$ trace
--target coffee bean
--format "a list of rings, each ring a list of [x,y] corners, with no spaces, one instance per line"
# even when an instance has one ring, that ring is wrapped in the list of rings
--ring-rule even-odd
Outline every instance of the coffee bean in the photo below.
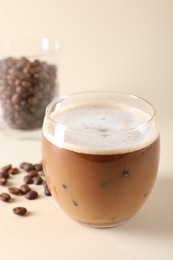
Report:
[[[15,214],[22,216],[26,214],[27,213],[27,209],[24,207],[17,207],[13,208],[14,215]]]
[[[41,185],[43,183],[43,179],[39,176],[35,176],[37,177],[33,177],[33,183],[37,185]]]
[[[38,197],[38,193],[36,192],[37,191],[31,190],[30,191],[26,193],[25,197],[29,200],[33,200],[37,198]]]
[[[28,172],[28,175],[32,177],[35,177],[39,175],[37,174],[39,174],[37,170],[32,170]]]
[[[32,183],[36,185],[43,184],[44,186],[44,194],[47,196],[51,196],[51,193],[48,187],[44,177],[41,177],[42,173],[42,163],[33,164],[28,162],[24,162],[20,164],[20,168],[22,169],[26,172],[27,170],[27,175],[25,175],[23,179],[25,183],[20,186],[20,188],[14,187],[15,186],[8,187],[8,189],[9,193],[16,195],[25,195],[26,199],[31,200],[35,200],[38,196],[38,192],[31,189],[26,183]],[[0,177],[0,185],[6,185],[7,181],[10,176],[10,175],[14,175],[21,171],[16,167],[14,167],[10,164],[0,168],[0,172],[1,176],[7,176],[5,177]],[[0,194],[0,200],[8,202],[11,198],[10,194],[6,193],[5,192]],[[16,213],[16,214],[20,215],[25,214],[26,214],[25,210],[24,212],[19,208],[24,208],[22,207],[17,207],[12,210],[17,212]],[[74,206],[78,206],[76,202],[74,201],[73,200]],[[27,212],[26,208],[25,209]]]
[[[0,185],[4,185],[2,186],[6,185],[7,181],[7,178],[0,177]]]
[[[34,169],[37,171],[42,171],[42,164],[34,164]]]
[[[14,94],[11,99],[11,101],[13,105],[18,104],[21,100],[20,96],[18,95],[20,94]]]
[[[19,169],[14,167],[12,168],[7,172],[10,174],[14,175],[18,173],[19,173]]]
[[[27,175],[25,176],[24,176],[23,180],[25,184],[32,184],[33,183],[33,179],[32,176],[28,175]]]
[[[21,168],[28,172],[34,169],[34,167],[31,163],[25,162],[24,162],[20,164],[20,168]]]
[[[25,194],[31,190],[29,186],[26,184],[24,184],[20,186],[20,189],[23,194]]]
[[[8,179],[9,177],[9,173],[7,171],[4,171],[0,172],[0,178],[4,178]]]
[[[55,65],[49,64],[40,60],[30,60],[25,57],[17,58],[9,57],[11,58],[0,59],[0,101],[3,113],[3,117],[6,122],[10,127],[20,129],[33,129],[40,128],[42,125],[44,115],[46,106],[52,99],[55,95],[56,89],[57,67]],[[23,115],[19,112],[22,111]]]
[[[16,187],[9,187],[8,190],[11,194],[17,195],[21,195],[22,193],[20,189]]]
[[[0,172],[2,172],[7,171],[7,172],[11,169],[12,165],[11,164],[7,164],[9,165],[6,165],[0,168]]]
[[[47,196],[51,196],[51,193],[48,186],[46,181],[43,182],[44,190],[44,194]]]
[[[44,188],[44,194],[47,196],[51,196],[51,193],[48,187],[48,186]]]
[[[9,194],[5,193],[1,193],[0,196],[0,200],[6,202],[8,202],[11,198],[11,196]]]

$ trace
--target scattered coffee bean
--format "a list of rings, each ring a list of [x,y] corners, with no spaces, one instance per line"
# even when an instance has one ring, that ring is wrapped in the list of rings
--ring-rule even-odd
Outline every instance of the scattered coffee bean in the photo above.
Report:
[[[11,196],[7,193],[1,193],[0,196],[0,200],[6,202],[8,202],[11,198]]]
[[[41,127],[45,111],[47,104],[51,101],[55,94],[56,88],[57,68],[56,66],[43,61],[37,60],[32,61],[25,57],[17,58],[19,59],[11,57],[0,60],[0,101],[3,112],[4,119],[9,126],[13,128],[20,129],[35,129]]]
[[[37,198],[38,197],[38,193],[36,191],[32,190],[31,190],[25,194],[25,197],[29,200],[33,200]]]
[[[4,178],[8,179],[9,177],[9,173],[7,171],[4,171],[0,172],[0,178]]]
[[[21,190],[23,194],[25,194],[31,190],[29,186],[26,184],[24,184],[20,186],[20,190]]]
[[[9,169],[8,173],[14,175],[18,173],[19,173],[19,169],[14,167],[10,169]]]
[[[0,177],[0,185],[4,185],[2,186],[6,185],[7,181],[7,178]]]
[[[20,168],[21,168],[28,172],[34,169],[33,164],[26,162],[24,162],[20,164]]]
[[[8,190],[11,194],[17,195],[21,195],[22,193],[20,189],[16,187],[9,187]]]
[[[51,193],[49,189],[47,188],[45,188],[44,193],[46,196],[51,196]]]
[[[25,175],[23,179],[25,183],[20,186],[20,188],[14,187],[13,186],[9,187],[8,188],[9,193],[16,195],[25,195],[26,199],[31,200],[35,200],[38,196],[38,195],[37,191],[31,190],[31,188],[27,185],[32,183],[36,185],[43,184],[44,188],[44,194],[47,196],[51,196],[51,193],[46,182],[44,175],[41,177],[43,171],[41,163],[36,164],[32,164],[28,162],[24,162],[20,164],[20,168],[24,170],[28,174],[26,175]],[[0,185],[6,185],[7,182],[10,177],[10,175],[14,175],[21,171],[16,167],[14,167],[10,164],[0,168]],[[13,209],[13,210],[15,214],[22,215],[26,214],[27,211],[26,208],[21,207],[17,207]],[[0,194],[0,200],[8,202],[11,198],[10,194],[4,192]],[[78,206],[76,202],[74,201],[73,200],[74,206]],[[65,189],[65,184],[64,187]]]
[[[24,207],[17,207],[13,208],[14,215],[15,214],[22,216],[26,214],[27,213],[27,209]]]
[[[46,182],[45,181],[44,188],[44,194],[47,196],[52,196],[51,191],[50,193],[49,187],[48,187]]]
[[[34,164],[34,169],[37,171],[42,171],[43,170],[42,165],[43,164]]]
[[[41,176],[35,176],[37,177],[33,177],[33,183],[37,185],[41,185],[43,182],[43,178],[42,180]]]
[[[0,169],[0,173],[1,172],[7,171],[7,172],[11,169],[12,165],[10,164],[4,166]]]
[[[24,176],[23,180],[25,184],[32,184],[33,183],[33,179],[32,176],[28,175],[27,175],[25,176]]]
[[[32,170],[28,172],[28,175],[32,177],[35,177],[39,175],[37,174],[39,174],[37,170]]]

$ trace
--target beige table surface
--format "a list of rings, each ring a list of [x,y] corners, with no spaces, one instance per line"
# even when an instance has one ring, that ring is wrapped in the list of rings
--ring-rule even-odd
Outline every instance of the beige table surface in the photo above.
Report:
[[[51,197],[44,196],[43,189],[39,186],[34,188],[38,191],[40,195],[38,199],[33,201],[29,201],[22,197],[17,197],[13,196],[13,200],[9,203],[0,202],[0,259],[3,260],[48,260],[46,259],[55,260],[59,259],[63,260],[72,259],[77,260],[108,259],[127,260],[133,259],[140,260],[163,260],[173,259],[173,160],[171,150],[173,126],[170,121],[161,127],[161,133],[162,147],[160,167],[156,183],[149,198],[143,207],[134,217],[124,224],[114,228],[104,229],[100,229],[90,228],[77,223],[64,214]],[[0,166],[10,163],[17,167],[23,161],[29,161],[33,163],[39,162],[41,158],[41,145],[39,140],[19,140],[2,135],[0,137]],[[27,207],[29,214],[24,217],[17,216],[13,214],[12,209],[19,205]],[[17,186],[21,183],[22,173],[12,179],[11,182]],[[6,191],[7,188],[0,186],[0,192]]]

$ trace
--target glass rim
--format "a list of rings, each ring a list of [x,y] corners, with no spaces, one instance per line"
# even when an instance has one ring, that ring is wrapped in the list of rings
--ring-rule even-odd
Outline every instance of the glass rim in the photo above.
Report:
[[[153,105],[143,97],[126,92],[117,91],[107,90],[90,90],[92,91],[88,91],[74,92],[54,98],[47,106],[45,112],[45,117],[49,119],[55,126],[63,128],[65,131],[80,132],[101,132],[98,130],[88,129],[84,129],[80,130],[66,127],[66,126],[55,121],[50,114],[54,111],[49,111],[54,105],[59,103],[63,101],[64,100],[68,99],[71,97],[79,95],[92,94],[110,94],[121,95],[125,97],[129,97],[135,99],[137,99],[145,104],[151,109],[152,113],[150,116],[150,117],[146,122],[142,123],[137,126],[126,129],[121,130],[117,130],[113,129],[105,130],[104,133],[116,133],[129,132],[136,131],[148,125],[155,119],[156,115],[156,111]]]

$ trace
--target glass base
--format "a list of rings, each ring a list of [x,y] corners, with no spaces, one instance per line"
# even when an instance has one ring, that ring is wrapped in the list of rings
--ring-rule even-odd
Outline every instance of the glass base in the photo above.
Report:
[[[85,226],[93,228],[97,228],[102,229],[115,227],[123,224],[127,221],[128,221],[129,218],[117,221],[115,221],[115,220],[111,222],[110,220],[110,222],[102,223],[98,223],[84,222],[77,219],[73,219],[75,218],[72,219],[79,223]]]

